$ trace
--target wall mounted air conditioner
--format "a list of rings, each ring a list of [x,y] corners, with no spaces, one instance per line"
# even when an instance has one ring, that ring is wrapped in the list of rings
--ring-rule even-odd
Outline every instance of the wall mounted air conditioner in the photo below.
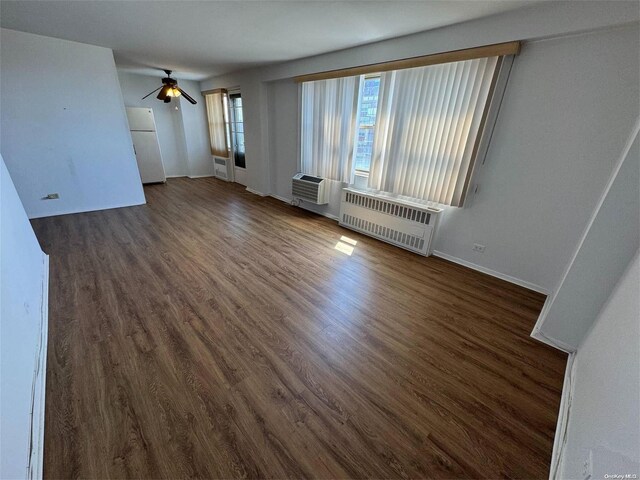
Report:
[[[432,247],[434,235],[442,209],[429,207],[424,205],[376,194],[367,193],[350,188],[344,188],[342,192],[339,221],[340,225],[425,256],[429,256],[432,252]]]
[[[329,190],[327,180],[323,178],[305,174],[299,173],[292,178],[292,194],[293,198],[320,205],[328,203],[328,198]]]

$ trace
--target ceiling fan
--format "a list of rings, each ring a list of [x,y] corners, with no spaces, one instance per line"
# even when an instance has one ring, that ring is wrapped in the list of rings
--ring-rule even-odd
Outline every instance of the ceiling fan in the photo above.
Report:
[[[168,77],[162,79],[162,85],[142,98],[145,99],[157,91],[160,90],[156,98],[167,103],[171,102],[171,98],[175,98],[183,95],[186,100],[195,105],[197,103],[194,99],[178,86],[177,81],[170,76],[172,71],[170,70],[164,70]]]

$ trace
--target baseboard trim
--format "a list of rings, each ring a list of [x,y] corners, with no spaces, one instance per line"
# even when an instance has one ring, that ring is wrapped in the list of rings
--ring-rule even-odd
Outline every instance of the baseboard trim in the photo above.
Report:
[[[193,179],[200,178],[213,177],[216,175],[210,174],[207,174],[203,175],[189,175],[188,178]]]
[[[339,222],[339,218],[336,216],[329,213],[321,213],[310,210],[304,209],[311,212],[316,213],[332,220]]]
[[[30,438],[29,447],[29,455],[27,467],[27,479],[43,479],[44,441],[45,412],[46,374],[48,335],[48,303],[49,281],[49,256],[43,253],[42,292],[40,323],[40,333],[37,362],[32,386]]]
[[[180,174],[182,175],[165,175],[165,178],[181,178],[188,177],[188,175],[184,175]]]
[[[246,190],[253,194],[263,197],[269,196],[269,194],[263,193],[253,189],[249,187],[246,187]]]
[[[91,207],[87,209],[54,211],[50,213],[44,214],[29,215],[28,218],[30,219],[44,218],[65,215],[69,215],[107,210],[145,205],[146,203],[146,197],[142,202],[136,203],[119,204],[101,207]]]
[[[434,249],[433,255],[469,268],[509,282],[537,292],[545,295],[549,295],[549,292],[541,286],[517,278],[473,263],[451,255],[435,250]]]
[[[273,194],[268,195],[270,196],[285,203],[291,204],[292,199],[288,198]]]
[[[561,470],[565,445],[566,445],[568,425],[573,393],[575,362],[575,352],[569,354],[567,361],[559,411],[553,446],[549,477],[550,480],[560,480]]]
[[[329,213],[317,212],[316,211],[307,209],[301,206],[299,206],[299,208],[303,208],[307,211],[320,215],[335,221],[339,221],[339,218]],[[286,203],[291,204],[292,200],[291,198],[288,198],[273,194],[271,194],[267,195],[271,197]]]

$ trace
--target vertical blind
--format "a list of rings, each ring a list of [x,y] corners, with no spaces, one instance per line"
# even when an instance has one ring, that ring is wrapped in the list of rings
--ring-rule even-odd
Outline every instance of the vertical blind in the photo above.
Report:
[[[381,73],[377,121],[375,125],[371,167],[368,182],[368,188],[454,206],[461,206],[467,189],[479,138],[485,118],[485,114],[498,64],[499,57],[491,57]]]
[[[301,134],[301,161],[302,172],[344,182],[351,182],[353,158],[355,140],[359,77],[346,77],[335,79],[302,83]]]
[[[390,71],[381,73],[371,155],[371,164],[367,184],[369,189],[454,206],[462,206],[470,181],[488,110],[503,56],[492,56]],[[356,76],[305,82],[301,83],[301,167],[303,172],[352,184],[355,178],[353,161],[357,132],[357,116],[359,89],[365,76]]]
[[[210,138],[211,151],[212,155],[225,158],[229,156],[227,141],[225,117],[224,98],[227,94],[227,90],[221,89],[205,94],[206,107],[208,119],[208,123]]]

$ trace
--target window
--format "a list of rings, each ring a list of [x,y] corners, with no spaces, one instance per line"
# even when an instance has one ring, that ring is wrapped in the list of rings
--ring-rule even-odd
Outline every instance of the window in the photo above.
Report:
[[[238,93],[229,95],[229,126],[231,142],[234,159],[235,167],[246,168],[245,157],[244,127],[243,120],[242,96]]]
[[[373,143],[373,136],[376,118],[380,81],[380,75],[364,77],[360,92],[358,115],[358,125],[356,146],[355,163],[354,167],[356,175],[367,175],[370,168]]]
[[[376,191],[454,206],[463,206],[485,125],[504,55],[479,57],[447,63],[440,63],[351,77],[334,78],[301,83],[301,166],[303,173],[321,176]]]
[[[354,145],[357,115],[359,77],[346,77],[324,81],[302,83],[301,135],[301,152],[302,172],[309,174],[352,184],[354,173],[353,169]]]

